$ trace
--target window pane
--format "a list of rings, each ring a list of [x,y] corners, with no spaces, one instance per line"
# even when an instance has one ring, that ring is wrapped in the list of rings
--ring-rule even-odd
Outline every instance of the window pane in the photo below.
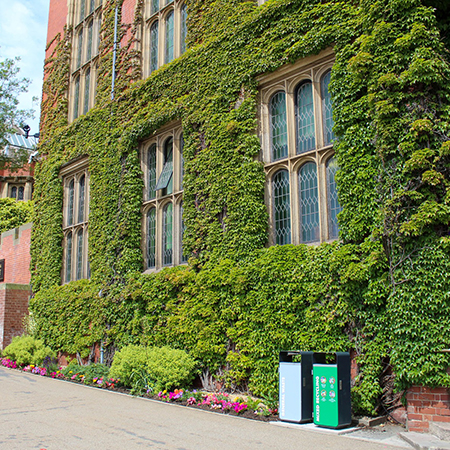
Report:
[[[69,184],[68,201],[68,209],[67,222],[68,226],[73,224],[74,214],[74,180],[71,180]]]
[[[78,116],[79,106],[79,100],[80,82],[80,78],[78,75],[76,79],[75,80],[74,95],[73,114],[75,120]]]
[[[313,91],[311,81],[303,84],[298,88],[297,95],[297,108],[296,112],[297,118],[297,154],[315,149],[314,109],[313,102]]]
[[[81,65],[82,52],[83,42],[83,29],[80,29],[78,33],[78,37],[77,41],[78,41],[77,55],[77,59],[76,68],[79,68]]]
[[[80,178],[79,185],[79,189],[78,210],[78,223],[84,222],[84,216],[85,196],[85,177],[84,175]]]
[[[159,11],[159,0],[151,0],[151,14],[153,14]]]
[[[158,67],[158,22],[154,22],[151,27],[150,32],[150,72],[151,72],[155,71]]]
[[[80,5],[80,15],[79,20],[80,22],[84,19],[85,15],[85,0],[81,0]]]
[[[332,109],[331,96],[328,89],[331,75],[331,72],[329,72],[323,76],[321,82],[322,109],[323,121],[324,146],[325,145],[331,144],[335,137],[332,129],[334,124],[333,122]]]
[[[186,263],[188,260],[188,255],[183,253],[183,238],[184,232],[186,228],[185,225],[183,218],[183,214],[184,208],[183,210],[183,205],[181,202],[180,207],[180,259],[181,263]]]
[[[168,63],[173,60],[174,42],[174,16],[173,11],[168,14],[166,19],[165,26],[165,63]]]
[[[163,264],[168,265],[172,264],[173,244],[173,207],[171,203],[167,204],[163,211]]]
[[[184,170],[184,159],[183,155],[184,145],[184,139],[183,135],[181,135],[180,140],[180,190],[184,189],[183,188]]]
[[[89,23],[88,28],[88,39],[87,44],[86,61],[88,61],[91,59],[92,55],[93,34],[93,21],[92,19]]]
[[[186,50],[187,25],[187,11],[186,4],[182,4],[184,5],[181,8],[181,20],[180,41],[180,51],[182,55]]]
[[[100,38],[100,34],[102,18],[102,17],[101,13],[98,18],[97,24],[97,28],[95,37],[94,42],[95,44],[93,53],[94,55],[98,55],[99,50]]]
[[[83,110],[83,114],[87,113],[89,109],[90,89],[90,70],[89,68],[86,72],[85,77],[85,88],[84,97]]]
[[[301,242],[305,243],[319,241],[320,237],[319,207],[318,190],[318,185],[316,165],[313,163],[307,163],[299,170],[299,188],[300,208]]]
[[[173,191],[173,137],[166,140],[164,147],[164,166],[161,173],[156,186],[156,190],[165,189],[163,195],[171,194]]]
[[[148,180],[148,199],[150,200],[156,198],[156,144],[152,144],[149,149],[147,154]]]
[[[286,101],[285,93],[280,91],[273,96],[270,102],[271,137],[272,156],[272,160],[277,160],[288,156],[287,137]]]
[[[17,198],[19,201],[24,199],[24,187],[20,186],[18,189],[18,196]]]
[[[16,199],[17,197],[17,187],[15,186],[14,185],[11,189],[11,198],[12,198]]]
[[[156,212],[155,208],[153,208],[147,212],[147,268],[154,268],[156,264]]]
[[[280,170],[273,178],[272,184],[273,188],[273,200],[274,208],[273,212],[274,218],[274,223],[275,243],[280,245],[291,244],[291,238],[290,207],[290,196],[289,175],[287,170]]]
[[[327,190],[328,212],[328,217],[329,239],[334,239],[338,238],[339,232],[339,223],[338,225],[337,215],[341,210],[338,199],[337,184],[336,186],[335,177],[337,170],[338,172],[338,167],[336,159],[334,157],[329,159],[326,166],[327,178]]]
[[[66,271],[65,278],[66,282],[70,282],[71,281],[72,261],[72,234],[71,232],[67,235],[66,246]]]
[[[95,0],[90,0],[90,8],[89,13],[92,13],[94,11],[95,7]]]
[[[83,230],[79,230],[77,234],[77,265],[76,276],[76,280],[80,280],[82,277],[82,273],[83,253]]]

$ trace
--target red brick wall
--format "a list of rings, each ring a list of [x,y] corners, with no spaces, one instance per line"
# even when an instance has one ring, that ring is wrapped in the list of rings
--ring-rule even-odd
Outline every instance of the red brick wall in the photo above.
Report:
[[[450,389],[446,388],[430,388],[423,386],[413,386],[406,392],[407,408],[407,425],[408,431],[427,432],[429,427],[429,422],[443,422],[450,423]]]
[[[24,285],[1,283],[0,286],[0,349],[3,349],[11,343],[13,337],[20,336],[23,332],[23,318],[28,315],[28,305],[30,290],[29,285]]]
[[[47,44],[52,41],[55,36],[59,33],[63,34],[63,29],[66,24],[68,11],[67,6],[67,0],[50,0],[49,15],[47,35]],[[47,49],[46,54],[46,59],[50,56],[54,48],[54,44]]]
[[[30,282],[30,255],[31,223],[22,226],[17,229],[10,230],[1,234],[0,247],[0,259],[5,259],[5,277],[3,281],[5,283],[11,283],[28,285]]]
[[[122,8],[122,24],[132,25],[134,21],[134,17],[136,4],[136,0],[124,0]],[[131,38],[131,28],[127,30],[127,31],[123,37],[121,43],[122,47],[126,45]]]

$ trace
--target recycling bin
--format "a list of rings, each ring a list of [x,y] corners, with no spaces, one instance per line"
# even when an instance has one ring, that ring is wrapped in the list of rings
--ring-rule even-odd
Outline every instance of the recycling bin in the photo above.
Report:
[[[312,387],[312,376],[313,352],[289,351],[280,351],[279,356],[279,417],[282,421],[298,423],[312,422],[313,392]],[[300,356],[300,362],[293,361],[293,356]]]
[[[350,368],[350,356],[348,352],[339,352],[332,354],[333,363],[329,363],[330,354],[322,353],[314,353],[313,369],[314,411],[313,409],[314,424],[327,428],[343,428],[351,425]]]

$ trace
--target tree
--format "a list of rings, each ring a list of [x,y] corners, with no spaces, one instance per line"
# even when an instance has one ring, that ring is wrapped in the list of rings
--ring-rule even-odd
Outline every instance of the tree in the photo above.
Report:
[[[20,226],[32,220],[33,202],[31,201],[17,201],[11,198],[0,198],[0,233]]]
[[[14,132],[14,125],[21,124],[27,118],[33,117],[33,110],[22,110],[18,109],[18,95],[27,91],[30,81],[28,78],[18,78],[17,76],[20,69],[17,65],[21,58],[17,57],[13,59],[6,58],[0,61],[0,149],[4,148],[7,144],[6,135],[8,133]],[[0,156],[0,167],[8,163],[25,163],[27,155],[18,154],[9,157],[1,153]]]

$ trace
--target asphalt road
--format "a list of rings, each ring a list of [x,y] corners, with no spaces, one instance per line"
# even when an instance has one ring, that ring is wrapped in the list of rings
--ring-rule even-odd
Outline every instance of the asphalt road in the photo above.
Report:
[[[330,449],[375,450],[396,448],[387,445],[346,437],[281,427],[267,423],[201,411],[180,406],[142,399],[98,389],[38,376],[0,367],[0,450],[75,450],[194,449],[198,450],[221,449],[309,449],[315,450]]]

